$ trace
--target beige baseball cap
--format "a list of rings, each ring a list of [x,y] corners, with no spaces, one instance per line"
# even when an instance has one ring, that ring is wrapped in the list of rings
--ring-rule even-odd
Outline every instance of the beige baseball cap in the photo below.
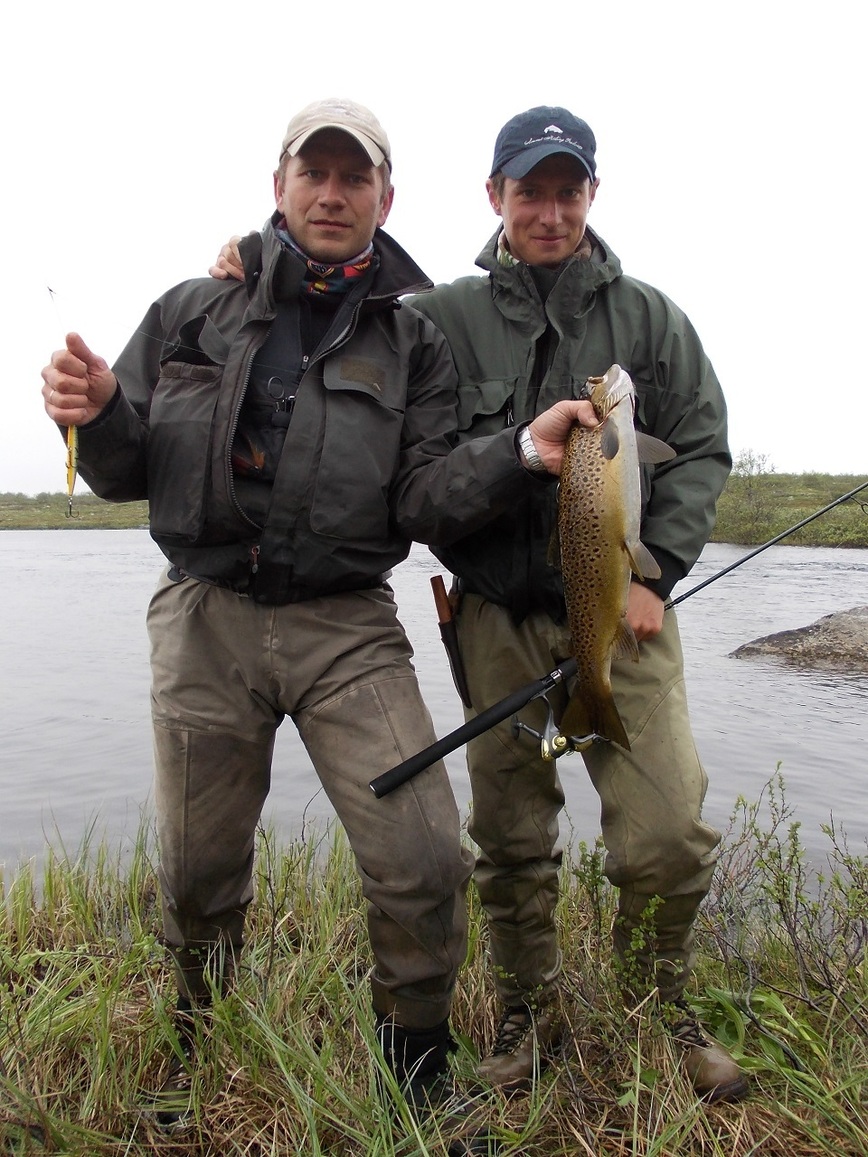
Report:
[[[388,137],[374,114],[364,106],[349,100],[337,98],[328,98],[308,105],[295,115],[289,123],[282,143],[281,156],[288,152],[290,156],[295,156],[311,136],[324,129],[332,128],[346,132],[356,140],[365,151],[374,166],[379,166],[385,161],[391,170],[390,146]]]

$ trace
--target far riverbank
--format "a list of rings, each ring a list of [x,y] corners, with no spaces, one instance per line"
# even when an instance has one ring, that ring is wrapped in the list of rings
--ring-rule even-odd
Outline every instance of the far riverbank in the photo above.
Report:
[[[765,470],[763,458],[749,453],[740,455],[718,505],[717,521],[711,542],[752,546],[767,542],[868,480],[867,475],[779,474]],[[109,503],[87,492],[74,496],[71,518],[66,494],[44,493],[34,496],[11,493],[0,494],[0,530],[101,529],[129,529],[148,527],[148,502]],[[818,518],[785,540],[788,545],[868,548],[868,489]]]

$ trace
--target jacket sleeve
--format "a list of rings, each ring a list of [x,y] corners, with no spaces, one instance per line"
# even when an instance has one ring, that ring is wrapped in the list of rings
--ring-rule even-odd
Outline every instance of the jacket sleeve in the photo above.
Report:
[[[85,481],[99,497],[118,502],[146,499],[148,495],[146,459],[147,445],[147,424],[152,392],[159,376],[160,356],[163,346],[162,305],[158,302],[152,305],[113,367],[119,386],[114,398],[96,419],[79,429],[79,470]]]
[[[430,321],[405,305],[417,326],[416,347],[408,387],[399,466],[392,485],[390,500],[392,516],[401,533],[427,545],[445,545],[471,532],[511,507],[529,488],[547,485],[521,465],[515,446],[515,429],[507,429],[497,434],[457,445],[457,376],[445,338]]]
[[[639,427],[668,443],[676,452],[676,458],[654,469],[643,465],[643,509],[641,537],[662,568],[662,578],[647,584],[665,599],[675,584],[688,573],[711,536],[716,514],[716,503],[732,467],[727,438],[726,406],[719,381],[692,325],[683,313],[661,295],[662,315],[653,326],[655,384],[640,399]]]

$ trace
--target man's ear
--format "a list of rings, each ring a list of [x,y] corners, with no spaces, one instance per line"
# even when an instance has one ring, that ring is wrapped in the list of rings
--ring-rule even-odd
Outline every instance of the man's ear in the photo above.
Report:
[[[486,188],[490,204],[493,210],[498,216],[502,216],[501,205],[501,200],[491,179],[486,180]]]
[[[380,214],[377,221],[378,227],[382,227],[387,219],[391,210],[394,198],[394,187],[390,185],[388,191],[384,197],[381,205]]]
[[[275,203],[279,206],[282,190],[280,183],[280,176],[279,171],[275,170],[273,174],[273,179]]]

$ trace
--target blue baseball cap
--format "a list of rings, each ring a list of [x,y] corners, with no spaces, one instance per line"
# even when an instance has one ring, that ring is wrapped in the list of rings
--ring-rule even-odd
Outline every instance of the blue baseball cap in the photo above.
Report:
[[[540,161],[553,154],[562,153],[575,157],[582,163],[592,181],[596,179],[595,137],[587,123],[561,107],[539,106],[516,115],[500,130],[495,145],[491,176],[499,172],[512,179],[521,179]]]

